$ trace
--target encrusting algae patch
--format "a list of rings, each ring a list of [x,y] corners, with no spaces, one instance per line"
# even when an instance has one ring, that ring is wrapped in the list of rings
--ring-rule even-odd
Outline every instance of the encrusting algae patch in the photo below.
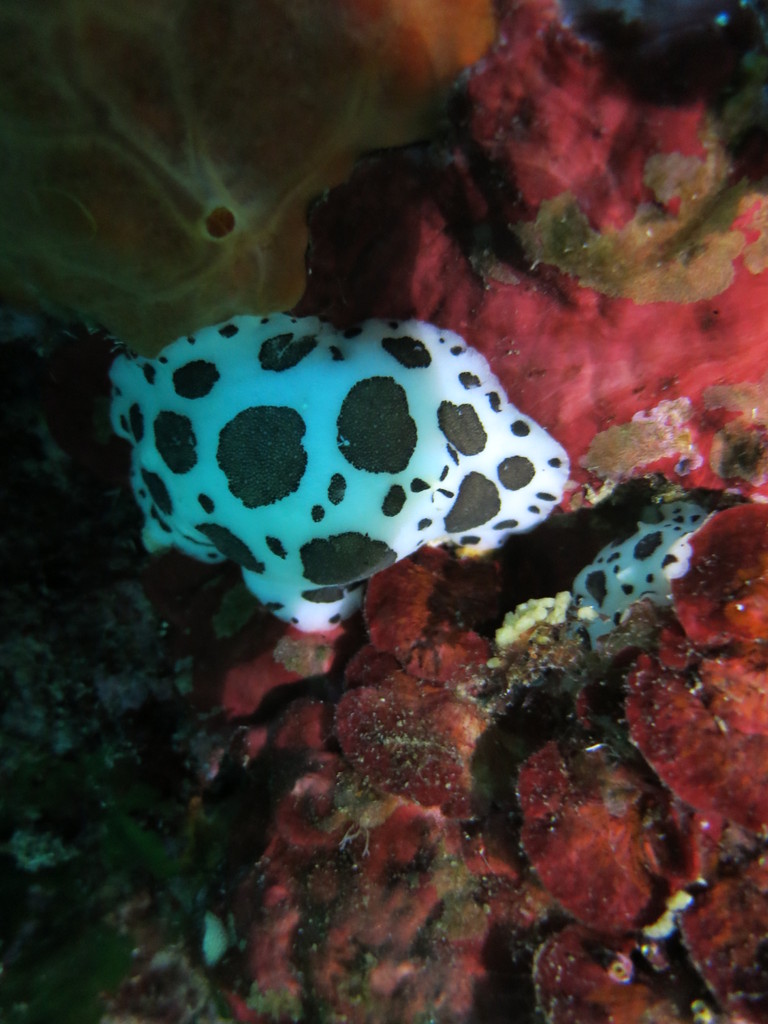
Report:
[[[534,222],[517,225],[516,232],[531,260],[551,264],[577,278],[580,285],[613,297],[627,297],[638,303],[666,302],[685,303],[714,297],[728,288],[734,280],[734,260],[741,255],[750,273],[759,274],[766,266],[765,250],[766,198],[761,190],[744,181],[729,181],[730,164],[721,145],[713,134],[704,139],[705,158],[673,152],[650,155],[645,164],[644,185],[653,193],[654,203],[641,204],[633,217],[620,227],[596,231],[572,194],[567,192],[542,202]]]

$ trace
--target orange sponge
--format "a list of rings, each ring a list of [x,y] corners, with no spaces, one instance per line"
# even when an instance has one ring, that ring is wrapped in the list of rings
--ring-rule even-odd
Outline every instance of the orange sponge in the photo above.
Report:
[[[0,13],[0,138],[5,157],[0,168],[0,290],[8,300],[37,301],[100,323],[141,352],[152,355],[178,335],[235,314],[269,312],[292,306],[303,292],[307,201],[346,176],[358,154],[366,150],[408,142],[428,132],[443,90],[461,68],[477,59],[492,42],[494,23],[489,0],[192,0],[5,0]]]

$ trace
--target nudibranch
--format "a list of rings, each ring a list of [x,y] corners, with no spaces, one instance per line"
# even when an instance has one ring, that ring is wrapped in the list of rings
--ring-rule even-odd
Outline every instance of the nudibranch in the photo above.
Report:
[[[299,319],[282,314],[259,318],[240,316],[179,339],[153,360],[120,353],[112,366],[112,421],[116,432],[132,443],[132,486],[145,518],[144,540],[150,550],[172,546],[203,561],[235,560],[253,594],[279,617],[304,630],[322,630],[348,616],[360,605],[362,581],[424,545],[445,542],[479,551],[497,547],[510,532],[527,531],[546,518],[561,498],[570,465],[565,450],[540,426],[510,403],[484,358],[457,334],[423,322],[371,320],[341,332],[312,316]]]
[[[671,581],[687,571],[689,555],[686,538],[705,521],[709,513],[697,502],[686,500],[657,506],[647,511],[653,522],[638,522],[636,531],[623,542],[613,541],[600,551],[593,562],[580,571],[573,583],[573,594],[579,608],[592,609],[592,617],[580,616],[580,622],[585,626],[592,644],[619,624],[625,611],[635,602],[645,598],[662,607],[671,605]]]

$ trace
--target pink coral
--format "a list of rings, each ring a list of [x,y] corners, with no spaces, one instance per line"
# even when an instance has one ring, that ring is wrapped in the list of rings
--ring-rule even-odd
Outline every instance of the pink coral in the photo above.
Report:
[[[668,107],[638,99],[592,48],[561,26],[554,3],[529,2],[502,5],[501,42],[470,80],[449,162],[426,165],[408,153],[367,161],[313,213],[310,284],[300,309],[321,312],[344,325],[369,314],[420,317],[459,331],[486,356],[513,399],[568,446],[579,503],[601,485],[657,472],[686,487],[737,487],[742,494],[768,493],[761,401],[754,419],[738,396],[762,391],[767,302],[762,264],[749,259],[750,250],[763,236],[765,198],[728,153],[726,129],[720,134],[701,98]],[[546,261],[542,244],[571,253],[571,262],[557,269]],[[678,277],[677,301],[655,287]],[[759,153],[749,170],[757,183],[767,168]],[[558,201],[564,224],[553,209],[547,225],[535,219]],[[706,265],[694,262],[700,251],[707,254]]]

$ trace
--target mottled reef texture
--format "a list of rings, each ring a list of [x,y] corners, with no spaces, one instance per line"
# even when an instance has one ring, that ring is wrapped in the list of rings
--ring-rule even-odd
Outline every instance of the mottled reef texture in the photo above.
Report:
[[[614,3],[569,0],[568,19],[548,0],[500,1],[497,45],[457,84],[433,140],[367,156],[308,212],[307,289],[295,311],[345,327],[364,317],[419,317],[459,332],[481,350],[517,405],[551,431],[572,457],[572,483],[558,515],[485,561],[429,548],[374,577],[362,614],[327,636],[300,635],[268,615],[244,589],[233,566],[206,566],[173,554],[150,559],[138,545],[139,517],[125,488],[126,452],[105,432],[110,339],[36,320],[0,346],[2,453],[0,803],[0,1009],[11,1024],[192,1024],[234,1019],[248,1024],[426,1024],[760,1023],[768,1019],[766,833],[768,615],[767,186],[766,48],[758,5],[696,6],[706,30],[691,31],[672,4],[638,22]],[[687,494],[714,514],[690,540],[688,573],[674,581],[667,607],[640,601],[592,651],[561,593],[609,540],[631,535],[643,507]],[[527,600],[526,619],[501,619]]]

